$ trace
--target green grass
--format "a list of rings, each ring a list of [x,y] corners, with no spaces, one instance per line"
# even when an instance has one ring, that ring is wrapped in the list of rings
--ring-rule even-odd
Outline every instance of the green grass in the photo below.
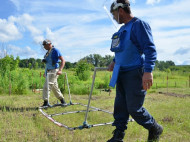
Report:
[[[104,142],[110,138],[111,138],[113,129],[115,128],[110,125],[95,127],[88,129],[70,131],[63,127],[59,127],[51,122],[40,113],[36,108],[42,104],[42,96],[38,94],[29,94],[31,95],[18,96],[14,96],[1,95],[0,98],[0,141],[3,142],[72,142]],[[147,94],[144,106],[164,128],[164,132],[160,139],[161,142],[189,142],[190,134],[190,96],[178,97],[166,94],[151,93]],[[128,127],[124,141],[131,142],[145,142],[147,138],[148,134],[147,130],[140,126],[135,122],[129,122]],[[109,97],[109,93],[102,92],[96,95],[92,96],[91,105],[92,106],[100,108],[111,111],[113,111],[113,107],[115,95],[114,89]],[[82,125],[85,117],[85,113],[79,113],[75,114],[70,114],[53,117],[58,121],[62,122],[70,127],[74,127]],[[89,124],[94,124],[99,123],[110,122],[114,121],[112,115],[106,113],[100,112],[89,112],[87,120]],[[86,110],[86,107],[76,105],[63,108],[60,107],[44,110],[48,113],[56,113],[69,111],[82,110]],[[81,96],[77,95],[72,95],[72,101],[87,104],[88,100],[88,96],[86,95]],[[52,94],[50,98],[51,103],[56,103],[57,101],[55,97]],[[68,96],[65,97],[68,103]],[[179,91],[178,95],[183,95]]]
[[[21,95],[28,94],[31,90],[35,88],[38,89],[42,89],[45,78],[41,76],[40,78],[40,73],[43,74],[44,70],[40,69],[39,70],[35,70],[23,69],[19,68],[19,69],[13,71],[12,70],[10,75],[7,71],[5,75],[0,74],[0,79],[1,77],[0,84],[1,82],[0,89],[0,95],[3,94],[9,94],[11,91],[11,94]],[[152,87],[152,92],[156,92],[157,89],[164,88],[171,88],[175,89],[182,88],[188,88],[189,90],[190,84],[190,73],[186,72],[184,73],[175,71],[173,72],[168,73],[163,71],[155,71],[153,72],[154,78],[154,83]],[[85,81],[80,80],[75,74],[75,71],[71,70],[66,70],[62,71],[67,73],[70,86],[70,89],[71,93],[79,95],[84,95],[89,94],[89,93],[91,86],[92,81],[92,77],[94,73],[93,71],[89,72],[91,73],[89,79]],[[103,89],[108,88],[108,86],[112,72],[104,71],[97,71],[96,76],[96,80],[94,86],[94,94],[98,94],[96,89]],[[61,90],[64,94],[68,93],[67,87],[66,85],[65,74],[59,76],[58,80],[59,86]],[[190,94],[187,90],[187,95],[188,93]]]

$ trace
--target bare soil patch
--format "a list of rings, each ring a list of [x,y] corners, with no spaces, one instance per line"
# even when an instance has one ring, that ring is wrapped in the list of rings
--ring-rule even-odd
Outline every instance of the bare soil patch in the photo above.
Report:
[[[190,95],[186,94],[185,95],[183,94],[170,93],[168,92],[169,93],[162,92],[158,92],[159,94],[163,94],[167,96],[179,97],[180,98],[190,97]]]

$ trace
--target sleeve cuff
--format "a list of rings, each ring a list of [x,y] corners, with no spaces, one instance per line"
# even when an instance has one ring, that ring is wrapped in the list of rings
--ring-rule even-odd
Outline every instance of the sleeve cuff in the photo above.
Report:
[[[153,69],[151,68],[146,68],[145,67],[144,72],[150,72],[151,73]]]

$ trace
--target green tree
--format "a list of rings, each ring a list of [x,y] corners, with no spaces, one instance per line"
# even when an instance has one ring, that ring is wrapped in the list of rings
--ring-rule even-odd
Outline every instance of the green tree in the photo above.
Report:
[[[76,70],[76,74],[80,80],[81,80],[85,81],[89,79],[90,75],[90,65],[86,62],[88,61],[82,60],[78,62],[77,65]]]
[[[80,60],[85,60],[89,63],[95,66],[96,67],[103,67],[108,66],[111,62],[113,60],[114,56],[108,55],[107,55],[104,57],[100,56],[102,55],[96,54],[90,54],[90,55],[83,58]]]
[[[35,62],[34,67],[34,69],[38,69],[38,62]]]
[[[102,62],[104,62],[100,65],[102,66],[100,67],[107,66],[113,61],[114,57],[115,56],[108,55],[104,55],[106,56],[102,58]]]
[[[36,61],[34,58],[29,58],[28,62],[29,60],[29,66],[30,64],[32,65],[28,68],[31,68],[29,69],[34,68]]]
[[[32,69],[32,63],[29,63],[28,68],[31,69]]]
[[[11,55],[10,58],[11,58],[10,67],[11,72],[12,70],[16,70],[17,69],[19,64],[19,60],[20,60],[18,56],[17,56],[15,60],[14,61],[14,56]]]
[[[68,69],[73,67],[73,64],[69,62],[66,62],[65,65],[65,69]]]
[[[156,61],[155,64],[155,68],[161,70],[159,71],[163,71],[173,66],[175,66],[175,63],[172,61]]]
[[[21,61],[20,59],[19,66],[19,67],[24,68],[28,68],[29,61],[27,60],[29,59],[22,59]]]
[[[99,67],[102,60],[102,56],[98,54],[94,54],[94,58],[93,56],[94,60],[94,65],[95,67]]]
[[[18,56],[15,60],[14,57],[15,56],[10,55],[12,56],[7,56],[9,55],[5,56],[4,58],[0,59],[0,70],[4,72],[9,71],[16,70],[18,67],[19,62],[19,58]]]

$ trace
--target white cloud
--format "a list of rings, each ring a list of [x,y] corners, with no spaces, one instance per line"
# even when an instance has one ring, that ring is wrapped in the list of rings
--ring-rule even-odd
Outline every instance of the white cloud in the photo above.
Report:
[[[13,22],[5,20],[6,19],[0,19],[0,42],[8,42],[12,40],[16,40],[21,38],[22,36],[22,35],[19,31],[18,29]]]
[[[186,60],[181,64],[186,65],[190,65],[190,58]]]
[[[8,45],[6,51],[7,49],[7,53],[11,55],[14,55],[16,58],[16,56],[20,56],[26,58],[32,58],[30,57],[34,58],[37,58],[38,57],[37,52],[28,46],[24,47],[23,48],[12,45]]]
[[[31,16],[28,14],[25,13],[17,17],[11,16],[8,18],[10,21],[18,23],[23,26],[26,25],[31,24],[33,20],[32,16]]]
[[[190,52],[190,48],[182,48],[184,47],[177,49],[175,53],[173,54],[177,55],[177,54],[181,55],[188,54]]]
[[[53,44],[59,49],[67,56],[69,60],[74,57],[75,58],[71,60],[74,61],[76,61],[80,59],[80,57],[84,57],[84,55],[88,56],[87,55],[95,53],[101,53],[101,55],[106,55],[104,54],[109,53],[109,48],[106,47],[102,47],[102,44],[106,41],[107,41],[111,42],[111,38],[110,38],[113,32],[113,28],[109,26],[107,27],[92,26],[88,26],[82,25],[79,29],[77,25],[72,25],[70,26],[66,26],[62,28],[55,31],[50,30],[52,29],[47,28],[46,33],[46,38],[52,40]],[[107,50],[107,52],[103,52],[103,49],[106,48]],[[96,29],[97,30],[92,30],[92,29]]]
[[[167,60],[171,60],[175,62],[178,64],[183,63],[183,61],[187,60],[190,56],[189,48],[188,48],[190,45],[190,35],[185,35],[185,36],[180,34],[180,30],[178,30],[179,35],[172,35],[172,31],[171,33],[166,31],[164,32],[160,32],[162,33],[160,34],[164,36],[159,36],[160,37],[155,36],[155,43],[157,48],[158,54],[158,60],[162,60],[166,61]],[[185,47],[183,48],[186,49],[186,54],[185,54],[179,54],[179,51],[182,53],[180,49],[181,47]],[[181,62],[178,61],[181,60]],[[176,54],[177,51],[178,53]],[[175,33],[174,31],[173,33]],[[177,34],[177,31],[176,32]],[[156,36],[156,33],[155,34]]]
[[[17,10],[20,10],[20,4],[19,0],[9,0],[16,6]]]
[[[152,5],[156,3],[158,3],[162,0],[147,0],[146,3],[147,4],[151,4]]]
[[[182,55],[178,54],[177,55],[174,53],[182,47],[186,48],[190,47],[190,24],[189,26],[190,20],[189,16],[190,10],[189,8],[190,2],[189,0],[181,0],[177,2],[175,1],[174,1],[166,5],[159,5],[149,6],[145,8],[132,9],[135,16],[141,17],[141,18],[149,23],[152,29],[153,34],[158,53],[158,60],[171,60],[175,62],[177,65],[182,64],[190,57],[190,53],[188,51],[186,54]],[[149,1],[149,3],[155,4],[156,1]]]
[[[21,31],[25,31],[28,30],[33,36],[41,34],[41,31],[39,30],[34,26],[33,25],[34,18],[30,15],[25,13],[17,17],[11,16],[7,19],[10,19],[8,20],[15,23],[19,27]]]
[[[34,44],[38,44],[36,45],[41,46],[43,40],[45,39],[44,36],[40,35],[38,36],[34,36],[33,39]]]
[[[42,32],[35,27],[32,23],[33,19],[29,14],[24,14],[17,17],[14,16],[10,16],[7,20],[5,19],[0,19],[0,41],[3,42],[7,42],[20,39],[22,38],[25,31],[29,31],[33,37],[38,36],[42,34]]]

